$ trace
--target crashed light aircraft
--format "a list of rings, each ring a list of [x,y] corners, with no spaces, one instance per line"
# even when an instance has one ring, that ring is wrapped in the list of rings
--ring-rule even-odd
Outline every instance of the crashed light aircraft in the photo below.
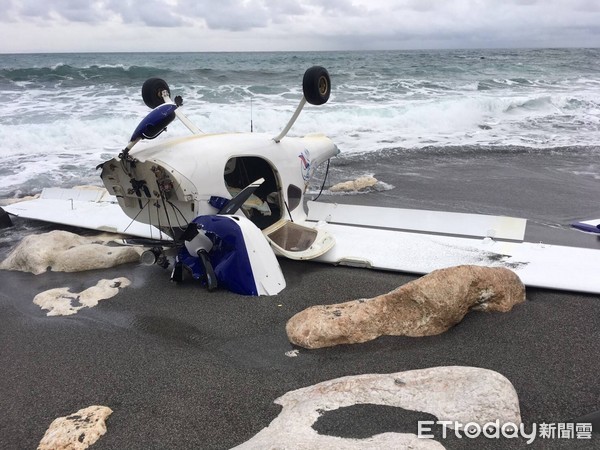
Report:
[[[172,98],[167,82],[158,78],[150,78],[142,86],[143,101],[153,110],[139,123],[123,152],[98,166],[106,191],[49,188],[44,190],[38,199],[16,203],[5,208],[8,213],[22,217],[142,237],[151,248],[142,254],[142,262],[172,268],[171,280],[181,283],[188,272],[211,290],[220,287],[245,295],[275,295],[286,286],[277,257],[422,274],[450,266],[465,264],[510,267],[529,286],[600,294],[600,250],[524,242],[526,220],[512,217],[352,205],[306,201],[305,194],[317,167],[340,153],[333,141],[321,133],[292,138],[287,135],[306,103],[320,106],[328,101],[331,90],[331,79],[326,69],[315,65],[304,72],[303,97],[289,122],[277,136],[259,133],[235,133],[207,134],[198,129],[183,112],[181,97]],[[192,132],[189,136],[150,142],[164,131],[177,118]]]

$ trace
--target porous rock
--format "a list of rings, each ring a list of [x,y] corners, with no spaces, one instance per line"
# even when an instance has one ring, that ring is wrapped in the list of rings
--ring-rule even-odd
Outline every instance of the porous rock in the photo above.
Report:
[[[41,274],[48,270],[64,272],[74,272],[113,267],[125,263],[139,261],[140,251],[134,247],[104,245],[105,237],[86,237],[60,230],[55,230],[47,233],[26,236],[0,265],[0,269],[21,271]]]
[[[53,421],[43,437],[38,447],[38,450],[82,450],[86,449],[97,441],[107,430],[105,421],[113,411],[108,407],[95,405],[80,410],[75,413],[65,417],[59,417]]]
[[[517,275],[509,269],[464,265],[434,271],[427,275],[406,284],[388,293],[373,298],[356,300],[338,304],[313,306],[293,316],[286,325],[286,331],[289,339],[293,344],[310,349],[346,344],[366,342],[383,335],[424,336],[440,334],[459,322],[472,309],[506,312],[511,310],[513,306],[525,300],[525,287]]]
[[[373,186],[377,184],[378,180],[371,176],[363,176],[353,180],[338,183],[330,187],[330,192],[346,192],[361,191]]]
[[[450,366],[414,370],[389,374],[368,374],[338,378],[289,392],[278,398],[275,403],[282,406],[281,412],[270,424],[251,439],[235,448],[240,450],[261,449],[368,449],[399,448],[422,449],[444,449],[443,445],[431,439],[419,438],[416,434],[391,432],[380,434],[364,439],[353,439],[318,434],[312,426],[322,414],[340,408],[360,404],[371,404],[398,407],[408,410],[426,412],[436,416],[439,421],[447,421],[465,424],[472,422],[481,426],[497,420],[499,425],[508,423],[519,425],[521,420],[518,396],[511,382],[502,375],[491,370],[472,367]]]

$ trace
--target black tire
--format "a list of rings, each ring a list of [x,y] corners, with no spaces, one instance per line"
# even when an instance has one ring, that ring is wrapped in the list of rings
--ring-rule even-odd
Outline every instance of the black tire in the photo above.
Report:
[[[149,108],[153,109],[158,106],[164,103],[164,100],[161,94],[165,89],[170,95],[169,85],[165,81],[159,78],[150,78],[145,81],[142,87],[142,97],[145,103]]]
[[[303,93],[308,103],[315,105],[321,105],[327,102],[329,98],[331,90],[331,84],[330,77],[327,70],[320,66],[313,66],[306,71],[303,78]]]
[[[218,282],[211,262],[209,258],[208,254],[205,250],[201,250],[198,252],[198,256],[204,268],[205,272],[205,279],[208,291],[211,292],[218,288]]]
[[[176,262],[173,269],[171,276],[171,280],[172,282],[177,284],[183,282],[183,264],[180,262]]]

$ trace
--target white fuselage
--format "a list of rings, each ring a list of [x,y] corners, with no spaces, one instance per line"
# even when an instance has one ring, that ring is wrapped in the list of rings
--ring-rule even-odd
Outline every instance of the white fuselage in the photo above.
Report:
[[[127,215],[137,221],[154,225],[170,235],[176,234],[174,229],[183,227],[197,216],[214,214],[219,210],[208,202],[214,196],[229,199],[238,191],[262,176],[266,180],[256,193],[255,202],[260,203],[253,212],[248,206],[246,213],[256,214],[255,223],[263,230],[284,216],[300,222],[306,220],[306,212],[303,207],[303,195],[316,166],[340,152],[334,143],[324,135],[311,135],[300,138],[287,137],[276,143],[269,135],[254,133],[230,133],[198,135],[167,140],[157,144],[139,143],[130,153],[127,159],[114,158],[103,165],[102,179],[108,191],[117,197],[120,206]]]

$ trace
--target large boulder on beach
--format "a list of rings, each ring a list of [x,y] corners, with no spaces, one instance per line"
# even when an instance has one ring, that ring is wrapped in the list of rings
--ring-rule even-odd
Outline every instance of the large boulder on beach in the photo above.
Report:
[[[53,421],[43,437],[38,447],[38,450],[82,450],[86,449],[97,441],[107,430],[105,420],[114,412],[108,407],[95,405],[80,410],[75,413],[68,416],[58,418]]]
[[[434,271],[423,277],[408,283],[386,294],[368,299],[360,299],[338,304],[313,306],[293,316],[286,325],[286,331],[289,339],[293,344],[310,349],[370,341],[382,335],[409,336],[428,336],[442,333],[459,322],[472,309],[506,312],[511,310],[513,306],[525,300],[525,287],[517,275],[509,269],[463,265]]]
[[[388,374],[368,374],[344,377],[326,381],[289,392],[274,401],[283,407],[279,414],[270,424],[251,439],[235,448],[240,450],[279,449],[388,449],[444,449],[443,445],[435,440],[417,436],[418,426],[414,424],[414,432],[387,432],[363,439],[348,438],[319,434],[313,426],[319,418],[331,411],[359,404],[383,405],[432,414],[440,421],[448,421],[452,430],[457,422],[463,425],[473,423],[483,426],[489,423],[519,425],[521,420],[518,396],[511,382],[502,375],[491,370],[472,367],[450,366],[428,368]],[[360,426],[360,423],[349,423],[345,426]]]
[[[112,246],[106,245],[106,239],[102,237],[87,237],[60,230],[55,230],[47,233],[26,236],[0,265],[0,269],[30,272],[36,274],[40,274],[50,270],[60,272],[75,272],[113,267],[121,264],[139,261],[140,250],[136,248],[127,246]]]

